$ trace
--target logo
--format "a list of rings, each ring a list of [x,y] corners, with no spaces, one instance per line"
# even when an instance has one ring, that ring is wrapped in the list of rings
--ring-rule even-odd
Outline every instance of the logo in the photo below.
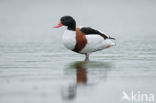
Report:
[[[128,93],[124,91],[122,91],[122,95],[121,100],[125,100],[133,102],[154,102],[154,94],[150,93],[146,94],[148,93],[143,93],[139,91],[136,92],[132,91],[129,93]]]

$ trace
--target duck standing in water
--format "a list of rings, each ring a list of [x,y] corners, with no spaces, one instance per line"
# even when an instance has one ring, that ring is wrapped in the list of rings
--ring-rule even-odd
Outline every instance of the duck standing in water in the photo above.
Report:
[[[99,51],[110,47],[116,44],[111,40],[115,40],[115,38],[110,37],[99,31],[91,28],[89,27],[76,27],[76,23],[72,16],[64,16],[62,17],[61,18],[59,24],[53,28],[58,28],[62,26],[67,26],[67,28],[64,33],[63,36],[63,43],[65,47],[73,51],[78,53],[83,54],[86,56],[85,61],[88,61],[89,59],[89,54],[93,52]]]

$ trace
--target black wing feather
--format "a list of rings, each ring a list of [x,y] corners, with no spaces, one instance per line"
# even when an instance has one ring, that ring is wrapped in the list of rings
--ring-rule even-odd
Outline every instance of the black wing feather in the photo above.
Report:
[[[105,39],[107,39],[107,38],[115,40],[115,38],[109,37],[99,31],[89,27],[84,27],[79,30],[82,32],[86,35],[91,35],[91,34],[95,35],[96,34],[101,36]]]
[[[89,27],[84,27],[80,29],[81,31],[82,32],[86,34],[87,35],[94,34],[95,35],[96,34],[101,36],[105,39],[109,38],[104,34],[100,32],[97,30],[93,29]]]
[[[80,29],[82,30],[81,31],[86,34],[103,34],[97,30],[93,29],[89,27],[84,27]]]

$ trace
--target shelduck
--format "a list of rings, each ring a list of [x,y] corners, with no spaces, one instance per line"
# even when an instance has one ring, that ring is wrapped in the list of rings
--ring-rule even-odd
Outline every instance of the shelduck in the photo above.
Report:
[[[54,28],[58,28],[62,26],[67,26],[67,28],[64,33],[63,36],[63,43],[65,47],[73,51],[78,53],[83,54],[86,56],[85,59],[85,61],[88,61],[89,59],[89,54],[93,52],[99,51],[110,47],[115,45],[116,44],[112,41],[116,39],[109,36],[108,36],[100,31],[94,29],[89,27],[76,27],[76,22],[73,17],[69,16],[62,16],[59,23],[56,27],[55,25]]]

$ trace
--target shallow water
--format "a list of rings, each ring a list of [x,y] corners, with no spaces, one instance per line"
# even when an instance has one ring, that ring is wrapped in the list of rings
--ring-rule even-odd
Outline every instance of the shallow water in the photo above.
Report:
[[[131,101],[121,99],[124,91],[130,98],[132,91],[138,97],[144,94],[152,94],[156,96],[156,28],[156,5],[155,0],[84,0],[32,0],[0,0],[0,80],[0,103],[132,103]],[[116,38],[116,46],[108,49],[91,54],[90,58],[90,62],[86,63],[84,61],[84,56],[67,50],[61,43],[61,36],[65,28],[61,28],[58,30],[51,28],[59,22],[59,18],[64,15],[72,15],[76,20],[78,25],[89,26],[97,29]],[[156,99],[154,102],[145,101],[138,102],[140,98],[137,98],[133,103],[156,103]]]
[[[70,51],[63,47],[62,43],[33,43],[29,42],[25,43],[1,43],[0,46],[0,103],[10,103],[14,100],[14,103],[60,103],[64,102],[83,103],[91,103],[109,101],[109,103],[120,102],[129,102],[126,100],[121,101],[122,93],[124,90],[128,95],[133,91],[137,93],[156,93],[156,84],[155,80],[156,76],[156,44],[155,46],[156,41],[152,37],[148,39],[144,39],[144,37],[137,39],[128,38],[130,39],[122,39],[122,41],[116,41],[117,45],[109,49],[94,53],[90,57],[90,61],[87,63],[83,62],[84,56],[79,54],[74,53]]]

